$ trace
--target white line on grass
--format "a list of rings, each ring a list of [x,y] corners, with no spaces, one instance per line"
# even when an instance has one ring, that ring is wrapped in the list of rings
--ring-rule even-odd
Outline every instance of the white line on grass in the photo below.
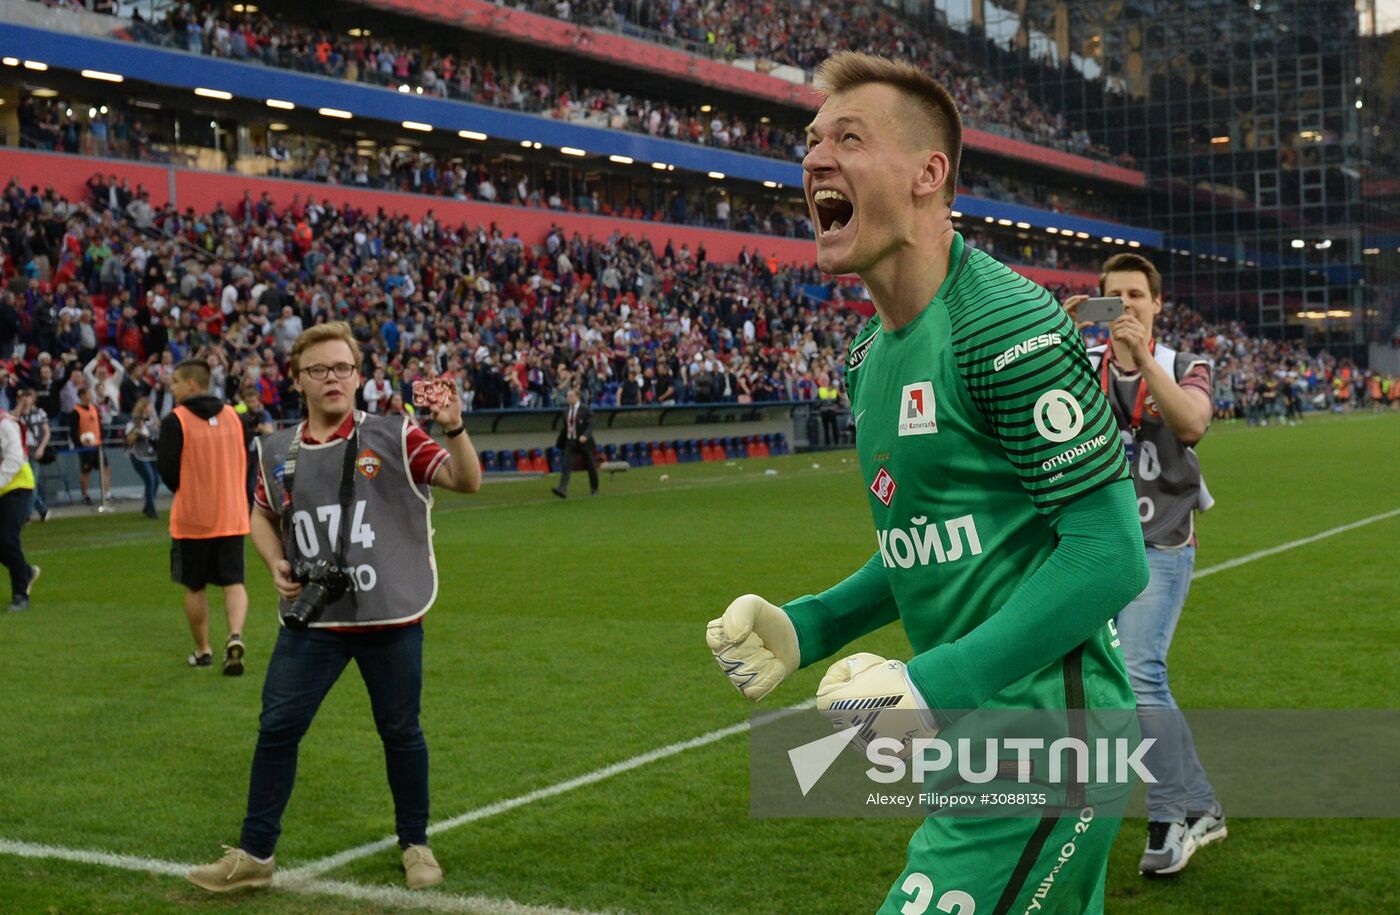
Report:
[[[430,826],[427,833],[433,835],[504,813],[529,804],[573,791],[666,758],[749,731],[751,722],[745,721],[694,738],[661,747],[565,781],[512,798],[487,805]],[[393,835],[307,864],[288,872],[288,878],[313,877],[354,861],[396,846],[399,842]],[[815,698],[784,709],[766,721],[775,719],[786,713],[815,707]]]
[[[522,904],[511,900],[480,896],[466,896],[388,886],[368,886],[351,882],[315,880],[300,882],[289,879],[275,884],[281,888],[308,894],[333,895],[356,901],[380,903],[393,909],[412,908],[477,915],[603,915],[581,910]]]
[[[1241,566],[1250,562],[1322,540],[1339,534],[1383,520],[1400,515],[1400,507],[1380,514],[1273,547],[1247,554],[1195,572],[1192,577],[1193,580]]]
[[[328,895],[361,902],[375,903],[396,909],[412,908],[472,915],[602,915],[579,910],[521,904],[508,899],[479,896],[466,896],[388,886],[369,886],[348,882],[298,878],[289,873],[277,874],[274,884],[280,889],[305,895]],[[181,878],[193,865],[186,863],[0,839],[0,853],[28,859],[50,859]]]
[[[0,853],[26,858],[39,859],[52,859],[132,871],[155,873],[170,876],[182,877],[194,865],[141,857],[0,839]]]

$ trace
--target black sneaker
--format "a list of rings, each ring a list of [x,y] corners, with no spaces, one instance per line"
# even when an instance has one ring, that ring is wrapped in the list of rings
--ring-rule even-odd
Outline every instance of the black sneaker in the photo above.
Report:
[[[224,650],[223,672],[225,676],[241,676],[244,670],[243,658],[245,653],[245,644],[238,635],[231,635],[227,642]]]
[[[1192,840],[1197,849],[1217,841],[1225,839],[1228,835],[1226,824],[1226,819],[1220,804],[1217,801],[1209,812],[1194,816],[1188,815],[1186,819],[1187,834]]]
[[[49,515],[49,511],[47,507],[45,507],[38,510],[38,517],[40,522],[46,522]]]
[[[203,667],[212,667],[212,652],[195,653],[187,657],[187,662],[189,666],[198,668]]]
[[[92,500],[90,496],[84,493],[83,498],[83,504],[86,506],[90,506],[93,504]]]
[[[1184,821],[1160,822],[1148,822],[1148,837],[1147,844],[1139,865],[1140,874],[1147,876],[1169,876],[1179,872],[1185,868],[1195,849]]]
[[[562,499],[566,499],[567,495],[565,491],[561,489],[556,487],[551,490],[553,494]]]
[[[11,604],[7,608],[7,612],[14,613],[23,612],[29,609],[29,601],[27,596],[21,596],[13,599]]]

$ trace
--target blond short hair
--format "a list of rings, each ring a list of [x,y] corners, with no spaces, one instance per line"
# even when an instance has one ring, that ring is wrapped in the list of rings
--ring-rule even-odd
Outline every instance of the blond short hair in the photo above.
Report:
[[[301,333],[294,343],[289,355],[289,368],[293,377],[300,375],[300,359],[303,352],[310,346],[338,340],[347,344],[351,350],[353,363],[358,371],[362,360],[360,346],[354,336],[349,324],[343,321],[336,321],[311,326]]]
[[[842,51],[828,58],[817,69],[813,85],[827,96],[848,91],[864,84],[881,83],[892,86],[904,94],[925,118],[927,128],[932,133],[932,146],[948,155],[949,173],[944,191],[945,201],[951,204],[955,197],[962,147],[962,128],[960,115],[950,93],[940,82],[912,65],[883,57],[854,51]]]

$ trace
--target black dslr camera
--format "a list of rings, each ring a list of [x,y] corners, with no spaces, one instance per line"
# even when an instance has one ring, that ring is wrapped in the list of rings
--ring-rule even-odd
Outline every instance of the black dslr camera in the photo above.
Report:
[[[324,559],[307,562],[298,562],[294,568],[293,577],[302,584],[302,591],[281,616],[283,624],[291,629],[299,631],[306,629],[309,623],[318,618],[329,603],[336,601],[352,588],[352,580],[346,572]]]

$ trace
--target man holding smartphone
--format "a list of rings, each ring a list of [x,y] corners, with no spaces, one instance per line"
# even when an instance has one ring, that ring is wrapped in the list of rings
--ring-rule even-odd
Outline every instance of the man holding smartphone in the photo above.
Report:
[[[445,428],[445,448],[403,416],[373,416],[353,410],[363,356],[348,323],[328,322],[303,330],[289,352],[289,371],[308,408],[304,422],[258,440],[258,475],[251,518],[252,541],[274,578],[283,624],[268,665],[240,842],[216,862],[191,869],[186,878],[207,891],[218,892],[270,886],[275,870],[274,852],[296,779],[299,744],[329,691],[353,659],[365,683],[374,719],[381,738],[406,884],[413,889],[440,884],[444,873],[426,842],[429,813],[429,755],[420,722],[424,639],[422,621],[439,592],[432,536],[433,487],[468,493],[479,491],[482,468],[461,419],[461,404],[451,384],[434,400],[433,419]]]
[[[1139,254],[1121,253],[1105,261],[1100,280],[1100,295],[1122,299],[1122,313],[1108,322],[1109,342],[1087,351],[1117,422],[1136,491],[1151,573],[1149,585],[1117,618],[1118,633],[1139,709],[1143,737],[1157,738],[1146,763],[1159,780],[1148,791],[1149,835],[1139,872],[1157,877],[1181,871],[1197,848],[1226,837],[1225,817],[1198,758],[1190,730],[1173,697],[1168,683],[1166,656],[1188,592],[1195,561],[1194,511],[1211,507],[1193,446],[1206,434],[1213,412],[1210,361],[1201,355],[1174,351],[1153,338],[1153,323],[1162,308],[1160,275],[1154,265]],[[1099,322],[1113,310],[1108,302],[1082,295],[1070,297],[1063,305],[1080,328]]]

